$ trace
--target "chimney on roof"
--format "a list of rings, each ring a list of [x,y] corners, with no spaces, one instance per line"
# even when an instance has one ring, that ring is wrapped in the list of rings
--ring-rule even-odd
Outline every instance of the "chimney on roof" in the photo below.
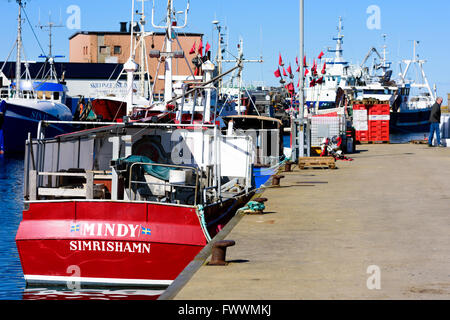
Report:
[[[127,22],[120,22],[120,32],[123,33],[127,33]]]

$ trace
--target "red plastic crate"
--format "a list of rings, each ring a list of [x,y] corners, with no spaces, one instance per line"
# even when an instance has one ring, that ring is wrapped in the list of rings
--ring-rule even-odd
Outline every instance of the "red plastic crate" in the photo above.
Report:
[[[371,115],[386,115],[390,114],[390,106],[387,104],[377,104],[369,106],[368,107],[368,114]]]
[[[366,106],[367,105],[361,104],[354,104],[353,107],[354,110],[363,110],[367,109]]]

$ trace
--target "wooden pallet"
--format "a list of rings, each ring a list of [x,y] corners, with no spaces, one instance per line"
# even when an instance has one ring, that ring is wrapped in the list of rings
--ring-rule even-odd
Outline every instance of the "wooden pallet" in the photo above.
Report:
[[[300,157],[298,161],[298,165],[301,170],[302,170],[306,168],[318,168],[316,167],[325,168],[336,169],[335,159],[332,157]]]
[[[359,141],[360,144],[390,144],[390,141]]]
[[[426,140],[410,140],[410,143],[413,144],[428,144],[428,141]]]
[[[368,99],[358,100],[351,100],[350,103],[351,105],[358,104],[370,105],[381,104],[389,104],[389,101],[381,101],[377,99],[371,98],[366,98]]]

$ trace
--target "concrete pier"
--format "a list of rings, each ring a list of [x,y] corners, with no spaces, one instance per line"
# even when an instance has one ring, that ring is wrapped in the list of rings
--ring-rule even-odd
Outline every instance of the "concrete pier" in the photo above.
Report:
[[[296,166],[292,173],[284,173],[280,188],[268,188],[263,196],[267,198],[265,215],[245,215],[225,238],[237,243],[227,251],[228,266],[207,266],[205,262],[186,283],[174,282],[173,299],[227,300],[232,299],[442,299],[450,299],[450,148],[430,148],[426,145],[402,144],[359,145],[353,162],[337,161],[337,170],[309,169],[300,171]]]

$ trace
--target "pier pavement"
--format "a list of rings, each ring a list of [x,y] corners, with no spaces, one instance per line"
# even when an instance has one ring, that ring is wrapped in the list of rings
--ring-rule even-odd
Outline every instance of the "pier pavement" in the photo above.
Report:
[[[263,196],[268,198],[264,215],[244,215],[225,238],[236,241],[236,245],[227,249],[227,266],[207,266],[210,256],[204,254],[205,261],[183,273],[161,298],[188,300],[271,299],[450,299],[450,148],[430,148],[425,145],[401,144],[357,145],[357,153],[352,155],[353,162],[338,161],[336,170],[313,169],[301,170],[294,166],[294,172],[284,173],[280,188],[268,188]]]

